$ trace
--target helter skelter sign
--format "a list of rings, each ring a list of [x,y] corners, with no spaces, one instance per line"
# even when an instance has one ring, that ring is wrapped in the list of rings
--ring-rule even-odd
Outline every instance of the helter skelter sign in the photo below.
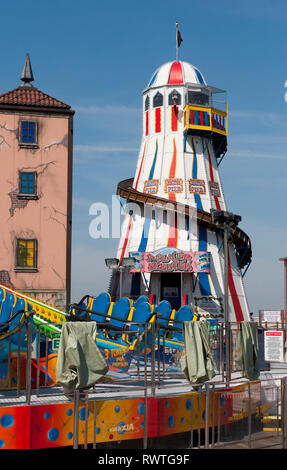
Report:
[[[130,252],[129,255],[136,259],[135,267],[131,269],[131,272],[163,272],[161,273],[170,272],[196,272],[210,273],[210,253],[201,251],[194,252],[190,251],[186,252],[179,249],[171,248],[164,248],[151,252]]]

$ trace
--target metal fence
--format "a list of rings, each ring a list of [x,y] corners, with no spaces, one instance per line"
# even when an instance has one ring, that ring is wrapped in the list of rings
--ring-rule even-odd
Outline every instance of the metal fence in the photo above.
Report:
[[[204,384],[190,384],[186,379],[180,366],[180,360],[185,350],[175,352],[166,347],[165,338],[168,339],[171,331],[169,327],[155,321],[151,324],[138,324],[137,332],[118,328],[117,335],[124,335],[131,340],[137,340],[128,374],[119,374],[116,379],[97,384],[88,391],[75,390],[74,403],[74,420],[73,447],[97,447],[97,404],[103,400],[123,399],[129,394],[142,397],[144,405],[142,446],[145,450],[151,446],[149,435],[148,410],[149,398],[166,395],[176,397],[180,393],[192,394],[189,415],[190,428],[185,440],[186,448],[216,448],[237,446],[248,448],[270,445],[287,448],[287,415],[286,411],[287,387],[286,377],[274,379],[272,376],[252,382],[242,378],[239,371],[235,371],[234,360],[235,343],[238,330],[238,324],[215,323],[210,330],[210,346],[216,366],[216,379]],[[29,323],[18,330],[18,342],[11,343],[11,338],[7,336],[6,345],[8,353],[6,379],[1,384],[1,397],[5,399],[5,391],[16,398],[24,397],[26,405],[33,404],[32,398],[38,397],[63,395],[63,391],[49,373],[49,362],[53,354],[55,363],[57,353],[51,349],[52,341],[48,336],[41,335],[41,326]],[[85,407],[84,418],[80,423],[82,427],[79,435],[79,409]],[[229,352],[231,380],[227,382],[227,356]],[[25,335],[27,345],[24,349],[20,347],[21,334]],[[225,347],[227,334],[230,335],[230,352]],[[224,404],[225,416],[220,412]],[[89,421],[93,419],[93,432]],[[177,325],[177,330],[181,329],[182,325]],[[236,377],[231,376],[236,372]]]
[[[223,390],[224,384],[207,383],[201,386],[196,386],[193,392],[190,409],[190,430],[184,438],[184,448],[191,449],[239,448],[245,449],[275,447],[287,449],[286,434],[286,414],[287,396],[286,392],[287,382],[285,377],[277,380],[261,380],[254,382],[248,382],[232,389]],[[74,449],[92,447],[94,450],[97,446],[97,398],[89,396],[88,391],[81,395],[79,390],[75,391],[74,403],[75,407],[73,445]],[[142,442],[142,449],[152,448],[148,434],[148,392],[146,388],[144,398],[144,430]],[[80,405],[84,407],[84,424],[81,416],[82,426],[81,438],[79,438],[79,413]],[[224,415],[224,423],[220,409],[226,401],[230,404],[228,416]],[[89,412],[93,412],[93,435],[88,437],[88,421],[91,416]],[[173,446],[174,436],[169,436],[168,449],[177,449]],[[201,416],[204,410],[204,420],[196,419]]]

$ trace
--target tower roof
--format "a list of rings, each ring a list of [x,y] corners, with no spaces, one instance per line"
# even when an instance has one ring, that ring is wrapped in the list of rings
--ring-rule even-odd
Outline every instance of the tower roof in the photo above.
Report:
[[[28,53],[27,52],[24,66],[22,71],[21,80],[26,84],[30,84],[30,82],[34,81],[34,78],[31,65],[30,57]]]
[[[159,67],[154,73],[151,78],[148,84],[147,88],[169,85],[179,85],[189,83],[199,84],[203,85],[207,85],[206,81],[201,73],[196,67],[189,63],[181,61],[175,61],[171,62],[168,62]]]

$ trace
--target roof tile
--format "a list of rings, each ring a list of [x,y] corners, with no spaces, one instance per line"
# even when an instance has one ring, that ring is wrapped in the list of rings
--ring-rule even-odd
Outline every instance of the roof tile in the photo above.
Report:
[[[70,106],[56,99],[32,86],[23,86],[23,85],[12,90],[0,95],[0,105],[31,106],[50,108],[70,109]]]

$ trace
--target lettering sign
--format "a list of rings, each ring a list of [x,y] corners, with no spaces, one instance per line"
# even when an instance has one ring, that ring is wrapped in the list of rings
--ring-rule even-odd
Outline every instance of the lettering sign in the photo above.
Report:
[[[195,297],[194,302],[195,313],[199,315],[204,318],[219,319],[223,319],[224,317],[223,298],[218,298],[211,296],[203,296],[201,297]]]
[[[282,319],[282,317],[281,310],[263,310],[262,313],[262,321],[265,322],[277,324],[275,323],[281,323]]]
[[[52,341],[52,350],[54,351],[58,351],[60,342],[60,337],[58,338],[53,338]]]
[[[152,252],[130,252],[129,256],[134,257],[136,261],[135,267],[131,269],[131,272],[199,272],[210,273],[210,252],[185,252],[178,249],[169,248],[165,248]]]
[[[165,182],[165,187],[164,189],[165,193],[181,193],[183,190],[183,180],[181,179],[176,179],[170,178],[172,179],[166,179]]]
[[[127,372],[130,366],[131,358],[132,360],[133,351],[126,348],[116,349],[112,349],[100,348],[101,351],[108,365],[110,370],[114,371],[123,372]],[[128,339],[134,339],[131,335]]]
[[[220,187],[219,189],[219,184],[215,182],[211,181],[209,181],[209,186],[211,194],[214,196],[220,197],[221,196]]]
[[[159,180],[155,179],[156,180],[148,180],[144,182],[144,188],[143,192],[147,193],[148,194],[155,194],[158,192],[158,188]]]
[[[189,192],[192,193],[197,194],[195,193],[201,194],[205,194],[206,192],[205,182],[204,180],[196,179],[190,179],[189,182]]]

